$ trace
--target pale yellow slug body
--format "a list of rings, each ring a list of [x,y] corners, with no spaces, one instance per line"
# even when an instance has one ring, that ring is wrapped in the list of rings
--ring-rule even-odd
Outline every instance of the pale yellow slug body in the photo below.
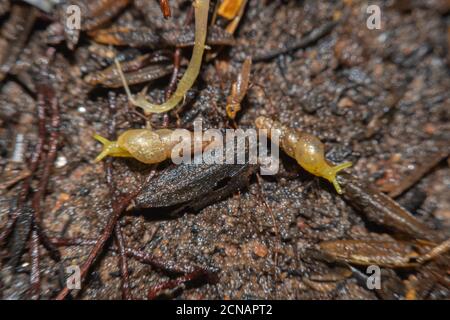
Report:
[[[145,129],[132,129],[126,131],[120,135],[116,141],[110,141],[98,135],[94,135],[94,138],[101,142],[104,146],[103,151],[99,154],[95,160],[96,162],[100,161],[107,156],[118,157],[132,157],[144,163],[150,164],[159,163],[167,159],[171,156],[171,151],[176,142],[171,139],[172,130],[166,129],[153,130]]]
[[[111,141],[97,134],[94,135],[94,138],[103,144],[103,151],[96,157],[95,162],[98,162],[108,156],[115,157],[128,157],[133,158],[143,163],[150,164],[156,164],[171,158],[173,148],[180,143],[180,133],[173,135],[174,131],[169,129],[160,129],[156,130],[146,129],[130,129],[121,134],[116,141]],[[211,142],[203,141],[201,135],[196,135],[189,131],[185,130],[186,136],[183,137],[188,137],[192,147],[191,151],[195,152],[195,146],[200,145],[202,149]],[[182,156],[182,149],[179,156]]]
[[[280,146],[289,156],[293,158],[307,171],[317,176],[323,177],[332,183],[338,193],[343,193],[336,179],[336,174],[340,171],[351,166],[352,162],[347,162],[334,166],[325,159],[324,152],[324,145],[318,138],[313,135],[296,130],[283,125],[279,122],[266,117],[258,117],[255,122],[257,128],[262,129],[267,129],[270,139],[271,131],[269,130],[276,130],[280,138]]]

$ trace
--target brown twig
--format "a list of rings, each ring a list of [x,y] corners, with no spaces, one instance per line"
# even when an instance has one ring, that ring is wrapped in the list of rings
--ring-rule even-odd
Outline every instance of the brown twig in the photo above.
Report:
[[[313,30],[308,34],[301,38],[292,42],[281,49],[274,50],[269,52],[257,55],[252,58],[253,62],[258,62],[270,60],[280,55],[287,54],[297,50],[305,48],[316,42],[323,37],[332,31],[337,24],[334,20],[326,23],[319,27]]]
[[[124,198],[116,203],[113,204],[113,212],[107,224],[103,230],[100,236],[97,240],[88,257],[81,267],[81,271],[80,274],[82,283],[86,277],[88,272],[98,257],[102,250],[104,246],[109,239],[119,218],[121,217],[123,210],[125,210],[129,203],[133,199],[134,194]],[[60,292],[55,299],[60,300],[64,299],[70,292],[70,290],[66,285]]]
[[[88,257],[81,267],[80,274],[81,282],[85,282],[84,281],[90,269],[100,254],[106,243],[110,238],[113,232],[117,222],[122,215],[123,211],[128,207],[130,203],[140,192],[142,187],[139,187],[136,191],[129,194],[125,196],[117,197],[117,201],[112,204],[112,213],[107,224],[103,230],[100,236],[97,240]],[[61,300],[67,297],[71,290],[66,285],[55,298],[57,300]],[[143,186],[146,185],[149,180],[153,178],[156,172],[157,171],[153,170],[152,171],[147,178],[148,181],[139,185]]]
[[[419,263],[423,263],[430,260],[434,259],[439,256],[442,255],[450,250],[450,238],[440,244],[436,246],[424,255],[420,256],[417,260]]]
[[[172,275],[183,275],[175,279],[166,281],[149,289],[148,294],[148,299],[153,299],[159,295],[163,290],[172,289],[184,284],[190,283],[196,281],[205,281],[209,283],[216,283],[218,280],[217,273],[202,267],[194,267],[178,266],[174,261],[163,261],[159,258],[142,251],[124,247],[126,256],[131,257],[142,263],[169,274]],[[88,245],[96,245],[98,241],[91,239],[79,239],[57,238],[50,239],[54,245],[61,246]],[[115,246],[110,249],[115,252],[119,252],[121,250]]]
[[[170,81],[168,86],[165,92],[165,96],[166,100],[168,100],[176,89],[181,60],[181,48],[176,48],[173,57],[174,62],[174,66]],[[163,117],[163,127],[167,127],[169,124],[169,117],[167,113],[165,113]]]
[[[174,66],[170,81],[168,86],[165,92],[165,96],[166,100],[170,98],[173,92],[175,91],[177,83],[181,60],[181,48],[176,48],[174,52],[173,59],[173,64]]]
[[[133,248],[125,247],[125,252],[127,257],[133,258],[142,263],[150,266],[156,269],[164,272],[171,275],[176,275],[189,273],[194,271],[194,267],[182,266],[178,266],[175,262],[171,261],[165,261],[158,257],[156,257],[143,251],[134,249]],[[77,238],[73,239],[65,238],[52,238],[51,240],[54,245],[58,246],[62,246],[95,245],[98,240],[92,239],[87,239]],[[114,246],[110,248],[113,252],[117,252],[120,250]]]
[[[205,280],[209,283],[213,283],[217,282],[217,277],[209,272],[203,269],[197,269],[176,279],[166,281],[153,287],[149,289],[148,294],[148,299],[151,300],[155,299],[163,290],[173,289],[182,285],[187,286],[185,285],[191,284],[196,281],[200,281]]]
[[[31,258],[31,263],[30,286],[30,298],[34,300],[38,300],[40,296],[40,265],[39,242],[39,238],[38,231],[34,227],[31,234],[30,256]]]
[[[22,185],[18,198],[17,208],[10,216],[4,229],[0,235],[0,245],[6,240],[13,230],[22,208],[28,195],[32,180],[41,160],[44,148],[46,131],[45,128],[46,123],[45,106],[45,102],[42,95],[38,95],[37,107],[38,123],[38,140],[34,150],[31,156],[29,167],[30,174],[25,180]]]
[[[388,192],[389,197],[395,198],[399,196],[412,187],[443,160],[448,156],[450,151],[448,147],[442,143],[441,147],[438,143],[434,144],[437,146],[436,150],[425,153],[421,158],[419,158],[415,161],[418,165],[415,166],[414,170],[412,170],[403,176],[401,179],[394,182],[389,182],[384,184],[380,186],[380,190],[384,192]]]
[[[130,289],[129,273],[128,264],[125,251],[125,244],[121,228],[120,221],[117,221],[115,227],[115,239],[118,247],[119,261],[119,266],[122,279],[122,298],[128,300],[132,300],[132,295]],[[116,194],[117,192],[115,183],[113,177],[112,159],[110,157],[105,163],[106,180],[109,187],[109,191],[112,202],[116,201]],[[110,124],[108,130],[108,134],[110,139],[115,139],[116,120],[115,116],[116,108],[116,96],[112,91],[109,95],[109,107],[111,118]]]
[[[126,248],[124,245],[124,251],[127,256],[135,259],[142,263],[169,274],[172,275],[183,275],[175,280],[168,280],[149,289],[148,299],[152,299],[158,296],[163,290],[172,289],[181,285],[195,281],[199,281],[203,280],[209,283],[216,283],[218,280],[217,273],[209,270],[203,267],[192,267],[180,266],[172,261],[163,261],[159,258],[145,252],[130,248]],[[96,245],[99,241],[91,239],[84,239],[52,238],[51,240],[54,245],[59,246],[90,245]],[[121,249],[112,246],[111,250],[115,252],[120,252]]]
[[[17,3],[12,6],[9,18],[2,27],[2,34],[7,36],[8,43],[7,47],[3,47],[0,53],[0,81],[3,81],[7,75],[14,67],[19,56],[22,51],[31,32],[38,14],[38,10],[36,8],[18,3]]]
[[[60,255],[58,251],[48,239],[43,227],[41,204],[44,198],[53,165],[55,161],[59,142],[59,136],[60,118],[58,101],[52,88],[45,84],[40,84],[38,88],[40,102],[39,105],[44,105],[49,104],[51,111],[51,129],[48,146],[48,152],[44,162],[44,166],[38,189],[34,195],[32,200],[33,214],[33,222],[36,228],[42,243],[50,252],[53,258],[58,261],[60,260]],[[40,120],[40,135],[46,135],[45,126],[45,121],[43,129],[41,128],[42,122]]]
[[[125,244],[123,236],[121,229],[120,222],[117,222],[115,228],[115,236],[118,249],[119,257],[119,264],[122,280],[122,298],[126,300],[131,300],[132,296],[130,286],[129,276],[128,261],[127,263]]]
[[[145,252],[129,248],[126,248],[127,255],[134,258],[142,263],[147,264],[151,266],[156,269],[172,274],[176,275],[177,274],[183,274],[187,273],[192,272],[192,268],[178,265],[174,262],[162,261],[158,258],[152,255]]]
[[[2,183],[0,183],[0,190],[4,190],[9,188],[13,186],[19,182],[29,177],[31,173],[29,169],[25,168],[20,172],[19,171],[18,175],[14,177],[9,180]]]
[[[153,299],[159,295],[164,290],[171,289],[195,281],[205,281],[209,283],[217,283],[218,280],[217,273],[202,267],[194,267],[178,266],[174,261],[163,261],[159,258],[145,252],[138,250],[124,247],[124,251],[128,257],[132,257],[142,263],[169,274],[172,275],[183,275],[175,280],[168,280],[149,289],[148,294],[148,299]],[[77,239],[57,238],[53,238],[52,241],[54,245],[61,246],[86,245],[96,245],[98,241],[90,239]],[[120,248],[112,247],[111,251],[119,252]]]
[[[38,99],[37,103],[38,123],[38,141],[31,158],[30,165],[29,174],[23,183],[18,197],[17,208],[13,213],[7,223],[7,225],[0,236],[0,244],[4,241],[13,230],[22,212],[29,193],[32,181],[39,166],[43,163],[44,166],[37,190],[33,197],[30,223],[32,226],[30,245],[31,271],[30,278],[30,297],[33,299],[39,299],[40,295],[40,259],[39,246],[41,242],[49,251],[51,255],[55,260],[59,260],[60,256],[58,250],[49,240],[44,231],[42,224],[42,214],[41,203],[44,198],[53,165],[56,158],[58,143],[60,119],[58,104],[54,91],[45,81],[36,87]],[[46,140],[47,133],[46,126],[46,113],[48,108],[50,108],[51,114],[51,130],[49,138],[47,155],[44,155],[44,147]],[[47,61],[40,73],[47,76],[48,72],[47,68],[48,64],[54,53],[54,49],[49,49],[47,53]],[[23,251],[19,247],[17,251]],[[27,235],[23,241],[26,241]]]

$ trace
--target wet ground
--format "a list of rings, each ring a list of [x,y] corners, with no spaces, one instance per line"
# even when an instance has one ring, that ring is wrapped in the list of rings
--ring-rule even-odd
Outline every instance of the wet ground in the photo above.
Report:
[[[341,18],[328,34],[303,49],[295,50],[253,64],[250,88],[236,122],[242,128],[250,128],[258,115],[274,115],[283,123],[316,135],[326,144],[327,158],[335,162],[353,161],[352,173],[390,193],[404,178],[428,163],[436,163],[395,199],[437,232],[448,236],[450,228],[450,171],[448,157],[438,152],[450,142],[449,1],[372,1],[381,7],[382,23],[380,31],[366,28],[366,1],[327,1],[250,1],[235,36],[235,46],[221,48],[218,57],[203,64],[200,76],[182,108],[170,113],[169,126],[191,128],[193,119],[202,117],[204,128],[224,127],[226,97],[245,56],[259,57],[285,47],[335,18]],[[360,299],[403,298],[407,291],[407,279],[420,279],[415,296],[420,299],[449,299],[448,270],[425,267],[409,270],[383,269],[383,278],[388,287],[383,295],[367,289],[355,275],[348,275],[343,266],[325,262],[316,249],[320,241],[340,239],[391,239],[396,236],[390,230],[370,223],[339,196],[327,182],[314,177],[297,166],[294,160],[282,154],[280,174],[272,177],[251,178],[247,188],[198,212],[186,212],[176,217],[145,211],[125,213],[121,221],[126,246],[143,250],[162,260],[186,266],[202,266],[218,271],[218,284],[202,284],[176,292],[176,297],[188,299]],[[101,147],[91,136],[96,132],[106,136],[112,119],[108,106],[108,91],[117,94],[116,132],[144,125],[141,117],[131,113],[123,90],[94,87],[83,81],[83,76],[113,62],[90,53],[90,38],[84,32],[74,51],[67,49],[64,43],[57,45],[54,60],[49,67],[61,114],[61,132],[57,158],[42,205],[43,224],[48,235],[54,237],[96,239],[111,215],[111,203],[103,165],[92,162]],[[28,167],[27,161],[38,139],[35,86],[38,82],[36,75],[48,49],[49,20],[38,18],[14,67],[0,85],[0,162],[1,182],[7,181]],[[122,294],[118,255],[110,250],[111,242],[91,270],[88,280],[76,297],[83,299],[120,299]],[[157,1],[135,0],[111,24],[146,25],[164,30],[183,26],[190,1],[170,1],[173,18],[164,21]],[[7,263],[13,253],[10,240],[0,252],[0,296],[5,299],[28,298],[31,257],[26,249],[16,268]],[[148,289],[169,279],[167,274],[129,258],[131,292],[134,298],[146,298]],[[119,191],[125,194],[139,186],[149,169],[133,160],[118,159],[113,162],[113,176]],[[53,298],[60,290],[60,268],[41,245],[41,299]],[[5,226],[22,184],[18,183],[0,190],[0,229]],[[90,246],[60,247],[63,266],[82,264],[90,250]],[[170,76],[151,83],[148,91],[151,99],[162,101]],[[24,156],[12,161],[19,134],[23,135]],[[154,126],[162,126],[163,118],[156,115],[151,119]],[[445,283],[433,280],[436,273],[447,279]],[[160,175],[172,167],[164,165],[158,169]],[[35,178],[31,186],[34,191],[39,187]],[[190,50],[183,50],[183,56],[189,58]]]

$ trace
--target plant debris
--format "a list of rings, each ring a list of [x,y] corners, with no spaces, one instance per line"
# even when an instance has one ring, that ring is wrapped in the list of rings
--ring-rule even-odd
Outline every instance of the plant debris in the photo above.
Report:
[[[120,0],[70,1],[81,9],[81,28],[71,28],[66,19],[73,13],[66,2],[50,1],[1,1],[0,7],[0,299],[146,299],[167,298],[200,299],[449,299],[450,173],[449,151],[450,145],[449,8],[444,1],[376,1],[382,12],[381,30],[368,28],[365,1],[212,1],[208,11],[207,0],[187,1]],[[129,129],[156,130],[193,129],[194,121],[201,120],[204,130],[254,129],[256,118],[275,119],[294,134],[299,130],[316,137],[324,144],[323,163],[354,163],[337,177],[343,195],[339,195],[330,183],[303,170],[289,154],[280,153],[280,171],[274,176],[259,176],[257,164],[173,164],[166,160],[151,166],[129,158],[107,158],[104,163],[93,163],[100,146],[92,137],[96,132],[113,141]],[[367,289],[367,264],[380,265],[383,282],[380,290]],[[132,101],[172,101],[168,108],[136,108]],[[68,267],[80,268],[81,290],[70,287]],[[124,82],[132,87],[125,93]]]

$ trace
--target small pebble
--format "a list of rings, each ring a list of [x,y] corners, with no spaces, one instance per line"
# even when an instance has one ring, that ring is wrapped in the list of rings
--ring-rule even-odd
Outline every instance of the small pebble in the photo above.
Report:
[[[354,102],[349,98],[347,97],[343,97],[345,98],[340,99],[338,103],[338,107],[341,108],[349,108],[354,106]]]
[[[238,251],[236,247],[237,246],[231,245],[225,245],[224,250],[225,248],[225,253],[227,256],[231,256],[232,257],[236,256]]]
[[[55,167],[58,168],[58,169],[63,167],[67,165],[68,162],[66,157],[64,156],[58,156],[55,162]]]
[[[268,251],[267,247],[263,244],[258,242],[254,242],[252,248],[253,253],[257,256],[261,258],[266,257],[268,253]]]

